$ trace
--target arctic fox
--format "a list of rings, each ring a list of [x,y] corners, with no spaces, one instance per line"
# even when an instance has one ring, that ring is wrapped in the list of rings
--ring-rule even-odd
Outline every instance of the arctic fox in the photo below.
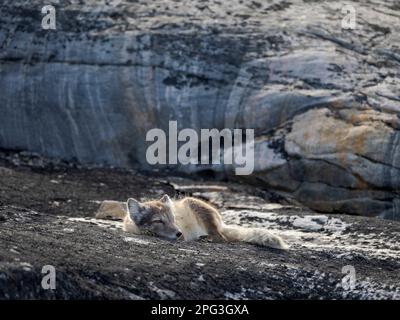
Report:
[[[280,249],[288,249],[286,243],[279,237],[261,228],[247,228],[231,225],[226,225],[217,209],[216,209],[204,201],[190,197],[172,201],[168,195],[164,195],[160,200],[145,202],[140,202],[134,199],[129,199],[126,203],[114,201],[103,201],[96,215],[97,219],[115,218],[123,220],[123,227],[124,231],[136,234],[149,234],[158,237],[170,240],[179,240],[190,241],[205,238],[217,242],[235,242],[240,241],[258,245]]]

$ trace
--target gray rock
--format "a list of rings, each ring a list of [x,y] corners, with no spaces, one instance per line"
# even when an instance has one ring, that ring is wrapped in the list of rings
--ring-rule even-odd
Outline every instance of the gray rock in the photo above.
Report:
[[[27,153],[4,156],[0,153],[0,299],[223,299],[400,299],[400,222],[380,219],[333,214],[316,214],[304,207],[277,203],[275,195],[260,189],[241,184],[169,176],[162,173],[153,174],[106,168],[76,168],[36,157],[29,158]],[[282,236],[291,248],[285,252],[240,243],[170,242],[153,237],[123,233],[120,221],[94,220],[94,214],[103,199],[125,201],[130,196],[144,201],[159,198],[166,193],[173,197],[185,194],[204,199],[219,208],[226,223],[267,229]],[[43,266],[54,266],[56,273],[55,291],[42,288],[42,280],[48,273]],[[352,267],[355,272],[354,287],[349,287],[348,275]]]
[[[286,196],[301,202],[316,210],[388,217],[400,220],[399,201],[400,168],[399,131],[400,42],[399,9],[395,0],[377,1],[373,5],[356,1],[346,1],[355,7],[357,16],[357,30],[343,30],[340,25],[344,16],[340,2],[288,1],[277,0],[257,3],[235,0],[224,2],[195,0],[189,2],[161,1],[116,1],[108,3],[91,0],[57,3],[57,31],[47,31],[40,29],[42,0],[31,0],[28,5],[24,0],[0,5],[0,103],[2,113],[0,119],[0,148],[27,150],[66,160],[126,167],[138,164],[145,169],[149,167],[145,159],[147,130],[157,127],[167,130],[169,120],[177,120],[180,128],[256,128],[256,172],[250,181],[274,188]],[[196,171],[204,168],[173,167],[177,170]],[[217,171],[230,171],[230,168],[211,167]]]
[[[285,237],[292,247],[286,252],[240,244],[219,244],[203,242],[170,242],[151,237],[126,234],[121,229],[121,223],[95,220],[91,218],[76,218],[46,215],[17,207],[0,206],[0,299],[230,299],[400,299],[399,274],[393,271],[399,268],[398,238],[392,236],[399,227],[398,223],[390,227],[393,232],[388,231],[387,221],[378,220],[370,221],[366,218],[359,218],[306,215],[287,215],[288,209],[274,205],[268,211],[253,208],[229,210],[223,213],[225,220],[232,223],[240,221],[244,225],[266,226]],[[49,271],[42,273],[43,267],[49,265],[55,268],[55,290],[42,288],[42,279]],[[347,273],[343,266],[354,267],[356,278],[353,287],[348,287],[344,279]],[[373,238],[370,234],[379,234],[379,238]]]

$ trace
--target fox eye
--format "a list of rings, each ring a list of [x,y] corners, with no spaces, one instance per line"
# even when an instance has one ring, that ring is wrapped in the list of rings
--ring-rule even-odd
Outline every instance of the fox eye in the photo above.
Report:
[[[163,224],[164,222],[161,220],[154,220],[153,223],[159,223]]]

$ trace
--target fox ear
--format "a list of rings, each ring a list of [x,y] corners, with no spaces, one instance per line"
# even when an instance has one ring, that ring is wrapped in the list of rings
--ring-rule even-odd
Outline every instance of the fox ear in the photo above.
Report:
[[[161,202],[169,206],[173,205],[172,204],[172,201],[168,195],[166,194],[160,199],[160,203]]]
[[[135,223],[140,224],[140,222],[143,218],[144,214],[144,210],[142,210],[143,208],[139,201],[135,200],[137,199],[130,198],[129,200],[128,198],[127,204],[128,212],[130,217]]]

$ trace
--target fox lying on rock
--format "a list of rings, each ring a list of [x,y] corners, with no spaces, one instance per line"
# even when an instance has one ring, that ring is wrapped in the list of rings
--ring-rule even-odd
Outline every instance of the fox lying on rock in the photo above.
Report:
[[[164,195],[160,200],[144,202],[140,202],[134,199],[129,199],[126,203],[114,201],[103,201],[96,215],[97,219],[115,218],[123,220],[123,227],[124,231],[136,234],[150,234],[162,238],[170,240],[179,240],[190,241],[205,238],[215,242],[236,242],[240,241],[258,245],[280,249],[286,249],[288,248],[284,241],[279,237],[261,228],[247,228],[225,224],[218,210],[213,207],[204,201],[190,197],[172,201],[168,195]]]

